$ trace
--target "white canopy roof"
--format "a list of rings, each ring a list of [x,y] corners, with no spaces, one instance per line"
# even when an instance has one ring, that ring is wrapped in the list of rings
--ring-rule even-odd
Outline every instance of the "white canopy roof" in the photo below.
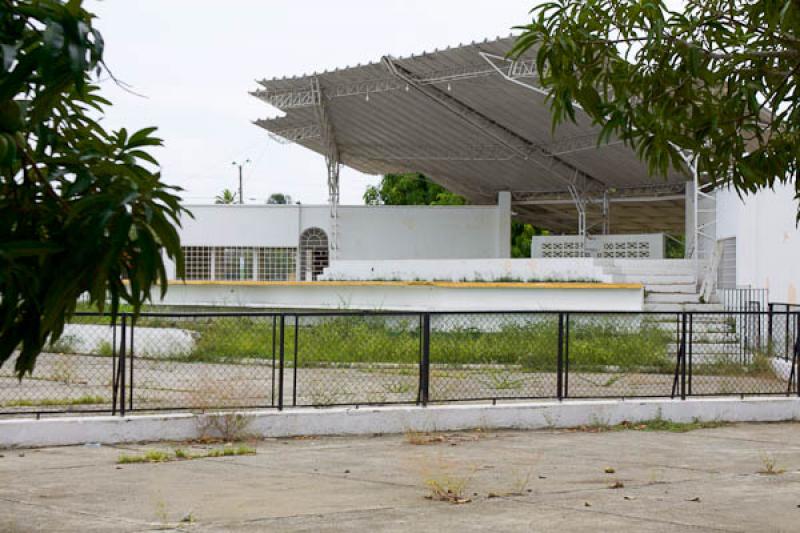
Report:
[[[263,88],[252,94],[286,113],[282,117],[255,121],[274,136],[297,143],[358,170],[370,174],[419,172],[477,204],[495,203],[498,191],[511,191],[516,213],[522,218],[559,232],[575,229],[575,195],[596,207],[604,195],[615,207],[610,211],[613,232],[664,230],[683,231],[683,190],[689,175],[673,171],[666,177],[649,177],[646,167],[631,149],[616,141],[597,147],[598,127],[579,111],[577,124],[564,123],[552,134],[550,109],[543,91],[538,88],[532,54],[514,62],[504,57],[515,41],[512,36],[396,59],[387,55],[378,62],[309,75],[260,81]]]

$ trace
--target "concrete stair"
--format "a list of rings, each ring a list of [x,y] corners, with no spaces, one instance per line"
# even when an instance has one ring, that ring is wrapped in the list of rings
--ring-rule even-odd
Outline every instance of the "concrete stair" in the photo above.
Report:
[[[691,324],[692,360],[694,364],[705,364],[717,362],[723,362],[739,361],[741,354],[740,338],[736,331],[736,326],[724,315],[712,314],[708,315],[693,315]],[[670,352],[677,353],[679,344],[677,340],[680,325],[676,321],[676,319],[667,315],[650,315],[646,322],[677,336],[676,340],[670,347]]]
[[[647,259],[600,259],[597,263],[603,270],[604,274],[609,275],[614,282],[643,283],[645,292],[644,309],[650,311],[676,312],[685,311],[713,311],[722,309],[701,302],[696,271],[696,265],[693,260],[679,259],[663,259],[659,260]]]
[[[664,313],[646,315],[642,323],[654,325],[677,336],[679,331],[678,314],[682,312],[707,312],[719,314],[692,314],[692,359],[694,364],[705,364],[723,361],[728,362],[739,361],[742,355],[740,339],[736,324],[725,314],[723,304],[702,302],[700,294],[695,262],[691,260],[671,259],[660,260],[642,259],[597,259],[597,265],[615,282],[643,284],[645,293],[644,311]],[[677,338],[670,348],[676,353],[678,349]]]

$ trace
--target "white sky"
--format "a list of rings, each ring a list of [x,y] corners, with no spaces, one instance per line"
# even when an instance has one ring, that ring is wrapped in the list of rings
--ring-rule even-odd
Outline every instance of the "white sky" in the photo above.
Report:
[[[104,94],[115,103],[105,119],[108,126],[132,129],[156,125],[166,145],[157,152],[165,182],[182,186],[187,203],[207,203],[224,188],[238,188],[237,172],[230,162],[250,158],[253,163],[245,167],[244,194],[247,203],[263,203],[270,193],[283,192],[304,203],[325,203],[327,196],[323,158],[299,146],[277,144],[250,121],[275,113],[271,108],[247,93],[256,88],[255,79],[295,75],[376,60],[386,53],[399,56],[509,33],[512,26],[524,23],[535,0],[298,0],[89,0],[85,6],[99,16],[96,24],[106,39],[106,60],[113,73],[146,98],[129,94],[109,81],[103,83]],[[341,176],[341,202],[361,204],[364,187],[378,180],[345,167]]]

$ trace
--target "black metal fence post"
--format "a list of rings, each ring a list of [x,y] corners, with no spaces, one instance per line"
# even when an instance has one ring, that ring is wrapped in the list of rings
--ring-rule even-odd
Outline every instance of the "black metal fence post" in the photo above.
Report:
[[[800,321],[797,314],[794,314],[795,320],[796,329],[794,349],[793,360],[793,369],[795,373],[796,380],[797,396],[800,397],[800,375],[798,365],[800,365]],[[788,316],[787,319],[788,322]]]
[[[682,340],[681,361],[681,399],[686,400],[686,379],[687,369],[686,365],[687,335],[687,313],[682,313],[682,332],[681,336]]]
[[[285,352],[285,316],[281,313],[279,320],[279,369],[278,410],[283,410],[284,385]]]
[[[569,398],[569,348],[570,326],[570,313],[565,314],[564,337],[564,352],[563,359],[564,363],[563,368],[564,368],[563,375],[563,394],[564,398]]]
[[[116,415],[117,408],[118,382],[118,378],[119,376],[117,367],[118,359],[118,351],[116,330],[117,331],[116,323],[112,322],[111,326],[112,328],[112,352],[111,356],[112,364],[112,374],[111,378],[112,396],[112,408],[111,412],[112,416]]]
[[[675,398],[680,385],[680,391],[681,399],[685,399],[685,366],[686,344],[686,312],[676,314],[676,340],[677,346],[676,363],[671,393],[671,398]]]
[[[773,303],[768,303],[767,307],[768,311],[767,320],[767,331],[768,335],[767,344],[768,355],[773,356]]]
[[[127,316],[122,313],[121,320],[120,344],[118,368],[119,372],[119,379],[118,383],[119,389],[119,394],[118,394],[120,410],[120,416],[125,416],[125,410],[126,406],[125,397],[125,389],[126,379],[125,375],[126,359],[126,330]]]
[[[131,412],[133,409],[134,385],[134,344],[135,324],[135,320],[132,316],[130,327],[130,340],[129,363],[129,373],[128,380],[129,384],[128,393],[128,407]]]
[[[790,353],[790,346],[794,346],[789,342],[790,334],[790,310],[789,305],[785,306],[786,311],[785,316],[785,323],[784,344],[785,346],[784,351],[785,357],[788,361]]]
[[[297,390],[298,368],[298,354],[299,332],[299,318],[296,314],[294,323],[295,329],[294,333],[293,370],[293,379],[292,402],[293,407],[297,405]]]
[[[276,374],[276,357],[277,335],[277,315],[272,315],[272,325],[271,346],[272,351],[271,353],[272,357],[271,364],[272,362],[271,383],[271,407],[275,407],[275,396]]]
[[[420,399],[423,407],[426,406],[429,400],[430,374],[430,313],[423,313],[422,320],[422,355],[420,367]]]
[[[558,313],[558,328],[557,365],[557,397],[559,401],[563,399],[563,359],[564,337],[564,317],[563,313]]]
[[[685,350],[688,351],[688,395],[692,397],[693,355],[694,333],[693,323],[694,313],[690,313],[688,316],[689,323],[688,324],[688,341]],[[684,359],[687,359],[686,354]]]

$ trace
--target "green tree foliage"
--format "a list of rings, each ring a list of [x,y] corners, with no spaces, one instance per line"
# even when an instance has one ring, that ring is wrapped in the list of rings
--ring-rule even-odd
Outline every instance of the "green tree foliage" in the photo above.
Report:
[[[680,149],[696,154],[698,168],[716,183],[731,183],[741,194],[795,179],[800,151],[800,95],[797,84],[800,77],[800,3],[793,0],[688,0],[681,11],[670,10],[662,0],[556,0],[533,8],[531,24],[521,27],[522,32],[511,54],[515,56],[534,48],[540,83],[549,93],[554,127],[567,120],[574,120],[577,104],[602,128],[601,141],[614,134],[634,148],[653,174],[664,174],[670,167],[681,168]]]
[[[215,197],[214,204],[234,204],[236,201],[236,193],[226,188],[220,194]]]
[[[464,197],[453,193],[433,182],[422,174],[416,173],[406,174],[386,174],[377,186],[368,186],[363,196],[366,205],[464,205],[468,203]],[[512,220],[511,227],[511,247],[512,257],[519,258],[529,258],[531,250],[531,236],[543,233],[532,225]]]
[[[292,198],[290,195],[282,193],[272,193],[268,198],[266,202],[268,204],[286,205],[292,203]]]
[[[6,363],[19,349],[14,368],[19,376],[31,371],[43,346],[57,340],[80,295],[87,292],[92,303],[102,308],[108,295],[114,316],[122,300],[138,311],[156,283],[166,292],[167,278],[161,251],[174,260],[181,275],[184,266],[176,226],[183,211],[175,192],[179,189],[162,184],[156,162],[147,150],[162,144],[151,127],[131,134],[124,129],[108,132],[95,120],[110,103],[100,97],[90,80],[104,71],[102,35],[93,27],[93,15],[82,8],[80,0],[65,3],[52,0],[0,0],[0,225],[0,364]]]
[[[363,196],[366,205],[463,205],[467,203],[466,198],[453,193],[433,182],[425,176],[419,173],[407,173],[405,174],[388,174],[384,176],[378,186],[369,186]]]
[[[514,258],[531,258],[531,252],[532,237],[536,235],[541,235],[546,233],[546,232],[532,225],[518,221],[512,219],[511,226],[511,256]]]

